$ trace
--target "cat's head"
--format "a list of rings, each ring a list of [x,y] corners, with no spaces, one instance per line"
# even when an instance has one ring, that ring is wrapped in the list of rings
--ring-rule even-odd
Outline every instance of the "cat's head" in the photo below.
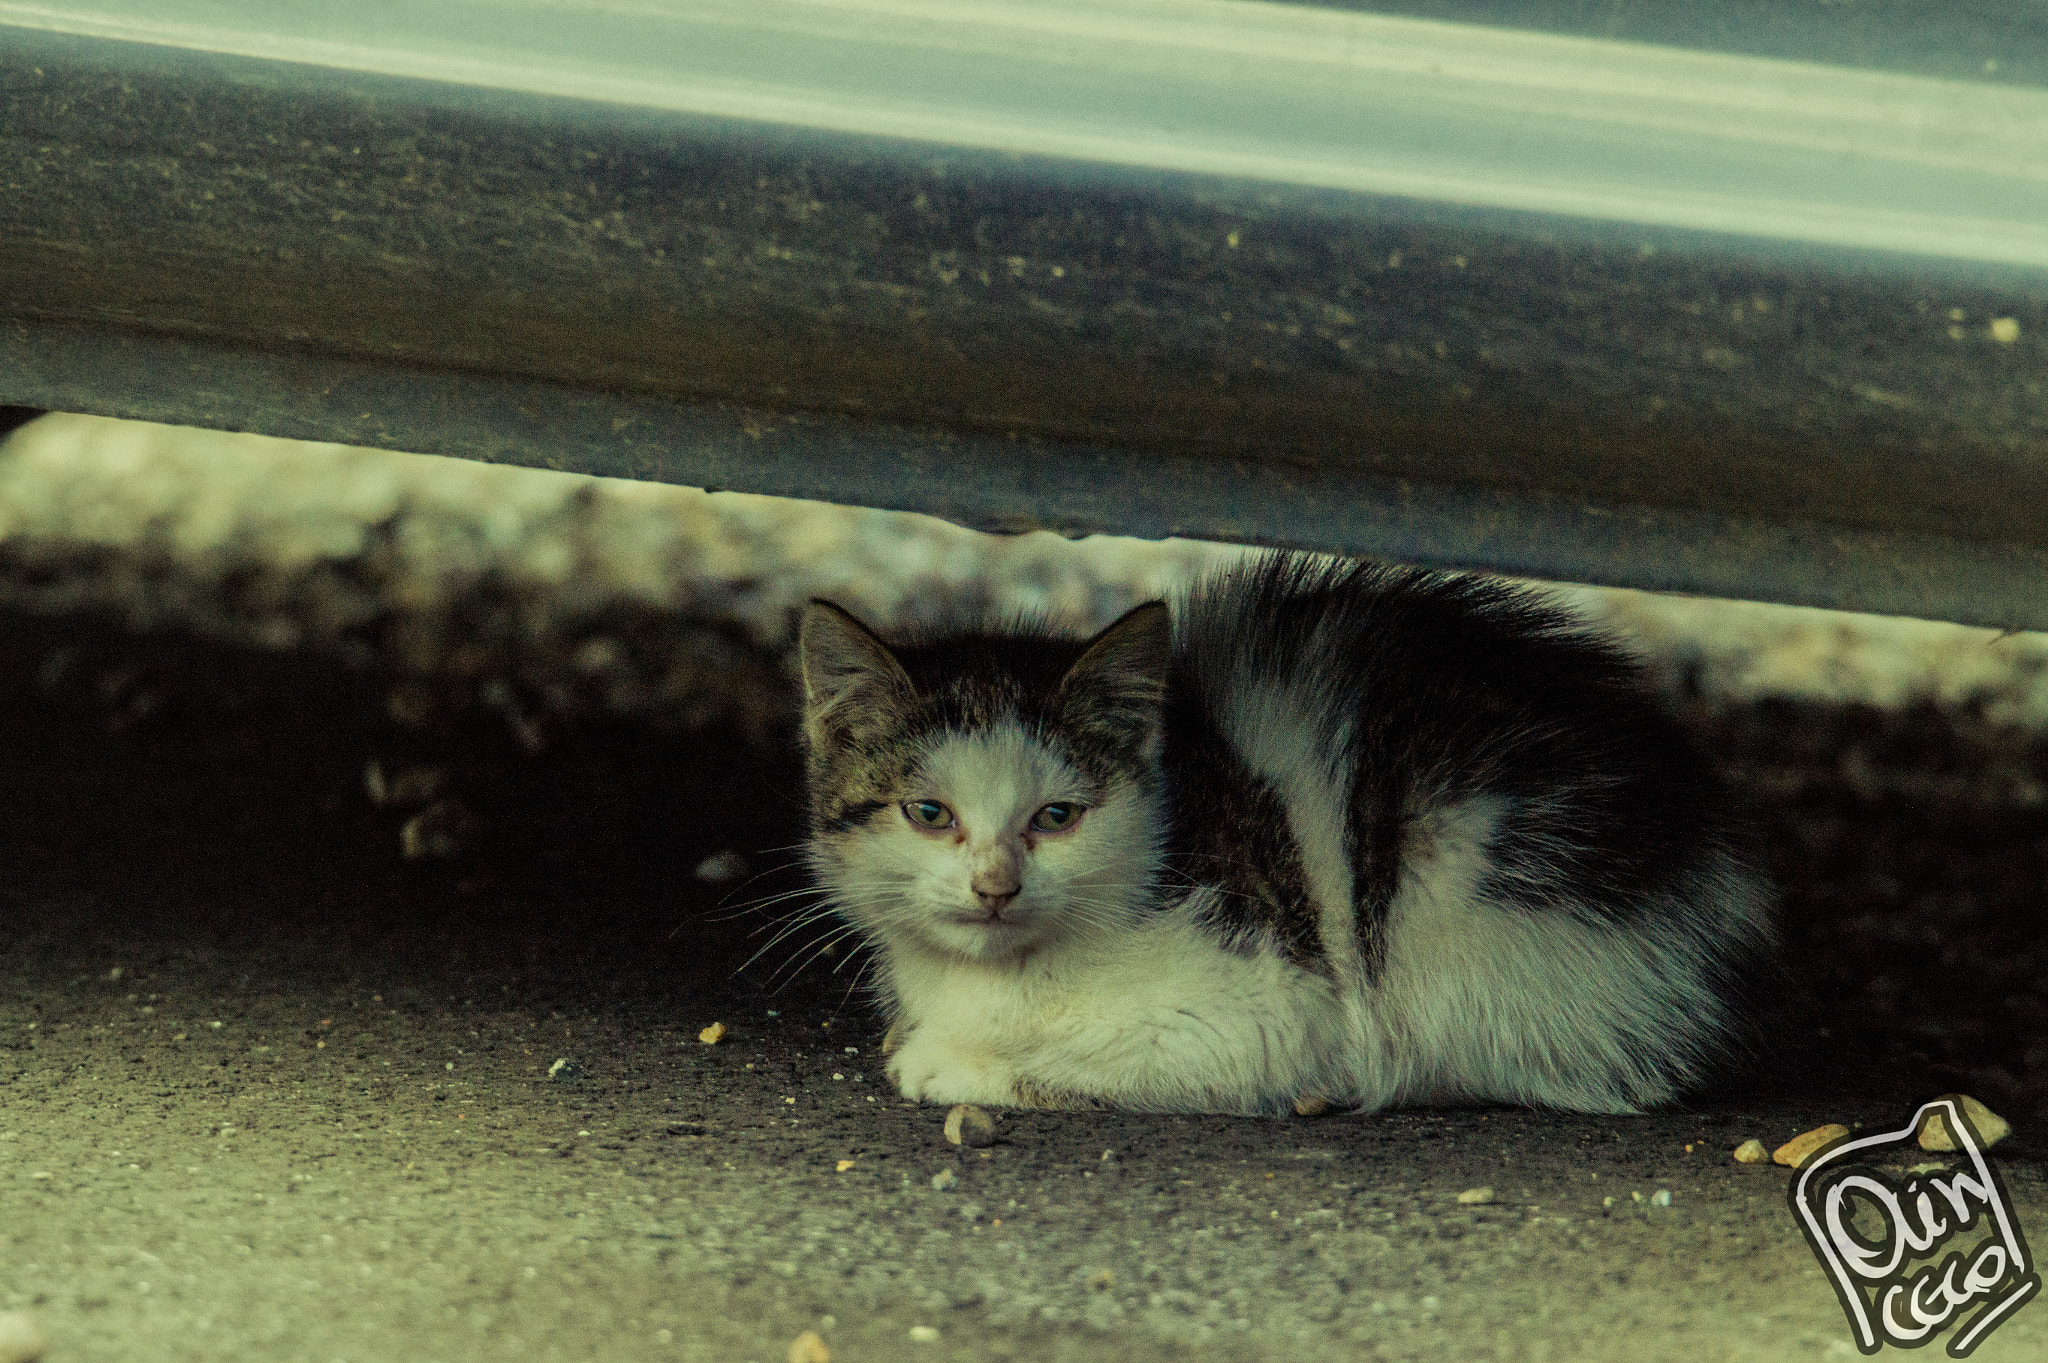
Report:
[[[953,635],[891,649],[850,615],[827,602],[813,602],[803,617],[800,638],[814,870],[847,916],[883,942],[994,962],[1122,926],[1151,887],[1159,859],[1158,791],[1162,709],[1170,660],[1170,619],[1163,603],[1140,606],[1087,642],[1059,639],[1038,631]]]

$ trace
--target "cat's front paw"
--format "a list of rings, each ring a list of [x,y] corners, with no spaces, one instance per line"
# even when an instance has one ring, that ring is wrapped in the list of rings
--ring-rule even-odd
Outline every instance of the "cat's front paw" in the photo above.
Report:
[[[967,1103],[1003,1107],[1020,1106],[1016,1073],[1009,1068],[932,1037],[928,1029],[915,1029],[902,1034],[894,1054],[888,1059],[887,1074],[906,1098],[919,1102],[947,1104]]]

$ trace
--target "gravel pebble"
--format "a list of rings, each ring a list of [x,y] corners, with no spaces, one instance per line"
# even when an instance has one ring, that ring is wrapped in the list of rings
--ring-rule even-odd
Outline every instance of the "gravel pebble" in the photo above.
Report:
[[[1849,1129],[1840,1123],[1830,1123],[1800,1134],[1776,1149],[1771,1156],[1776,1164],[1799,1169],[1825,1146],[1849,1134]]]
[[[467,851],[480,827],[480,819],[460,800],[453,797],[437,801],[408,820],[400,829],[401,851],[407,860],[449,860],[460,856]]]
[[[830,1363],[831,1353],[821,1336],[815,1330],[805,1330],[791,1341],[786,1352],[787,1363]]]
[[[940,1331],[936,1328],[924,1325],[910,1327],[908,1337],[912,1342],[928,1344],[938,1342],[940,1338]]]
[[[950,1144],[979,1148],[993,1145],[996,1139],[996,1125],[994,1117],[982,1107],[968,1104],[959,1104],[951,1108],[946,1116],[943,1129],[945,1138]]]
[[[0,1363],[28,1363],[41,1357],[46,1346],[44,1336],[33,1320],[24,1313],[0,1310]]]
[[[1967,1095],[1957,1095],[1960,1106],[1983,1146],[1990,1146],[2005,1138],[2011,1131],[2010,1123],[1976,1099]],[[1939,1152],[1954,1151],[1957,1147],[1943,1114],[1937,1112],[1929,1114],[1918,1132],[1918,1144],[1922,1149]]]
[[[739,880],[747,874],[748,864],[745,858],[736,851],[727,850],[706,858],[698,864],[693,873],[696,879],[704,883],[723,884]]]
[[[401,768],[388,774],[379,760],[372,758],[366,764],[364,774],[365,791],[372,803],[380,807],[405,807],[423,805],[438,797],[446,782],[446,772],[441,768],[414,766]]]
[[[1768,1161],[1770,1157],[1769,1151],[1759,1139],[1753,1137],[1746,1140],[1733,1150],[1732,1157],[1736,1162],[1744,1164],[1760,1164]]]
[[[1482,1186],[1461,1191],[1456,1196],[1456,1202],[1463,1204],[1481,1204],[1494,1202],[1495,1194],[1493,1187],[1487,1186]]]
[[[956,1173],[950,1169],[943,1169],[931,1177],[931,1185],[934,1190],[942,1192],[949,1191],[956,1187],[959,1181]]]
[[[721,1021],[715,1021],[700,1031],[698,1038],[701,1043],[707,1045],[712,1045],[717,1043],[726,1035],[727,1029]]]

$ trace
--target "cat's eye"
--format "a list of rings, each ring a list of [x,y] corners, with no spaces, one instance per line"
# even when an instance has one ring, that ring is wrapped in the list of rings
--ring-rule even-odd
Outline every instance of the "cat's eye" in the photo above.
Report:
[[[1032,818],[1030,826],[1033,830],[1041,832],[1063,832],[1073,827],[1083,813],[1083,806],[1069,802],[1054,802],[1040,808]]]
[[[919,827],[930,829],[943,829],[951,826],[954,820],[953,812],[945,805],[934,800],[909,801],[901,807],[907,819]]]

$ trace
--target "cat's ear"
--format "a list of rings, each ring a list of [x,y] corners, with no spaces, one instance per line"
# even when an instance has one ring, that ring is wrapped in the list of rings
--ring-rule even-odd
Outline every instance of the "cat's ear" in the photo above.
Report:
[[[1134,608],[1096,635],[1062,680],[1060,690],[1062,700],[1084,712],[1092,722],[1122,730],[1143,750],[1155,748],[1160,714],[1171,663],[1171,615],[1165,603],[1156,601]]]
[[[1164,695],[1171,656],[1171,617],[1165,602],[1153,601],[1132,609],[1097,634],[1062,680],[1062,691],[1081,690],[1156,703]]]
[[[812,600],[803,611],[799,632],[799,653],[805,696],[805,725],[814,742],[822,742],[832,734],[857,728],[862,717],[894,708],[914,692],[909,676],[883,642],[845,610],[824,600]]]

